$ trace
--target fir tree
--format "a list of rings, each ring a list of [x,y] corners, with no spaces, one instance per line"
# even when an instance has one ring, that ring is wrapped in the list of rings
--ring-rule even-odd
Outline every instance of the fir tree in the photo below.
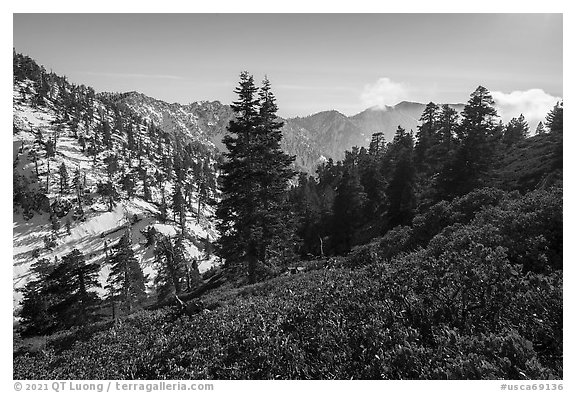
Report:
[[[186,231],[185,230],[186,214],[186,206],[184,198],[181,191],[181,185],[178,183],[176,183],[172,197],[172,202],[173,218],[175,222],[178,217],[180,227],[182,232]]]
[[[378,132],[373,134],[372,133],[371,141],[369,145],[369,154],[377,156],[383,153],[385,148],[385,140],[384,136],[382,132]]]
[[[82,177],[79,166],[75,171],[74,176],[72,182],[74,190],[75,191],[78,205],[78,212],[81,213],[83,212],[82,201],[83,184]]]
[[[281,129],[284,123],[278,121],[276,100],[271,88],[269,80],[265,77],[259,92],[259,123],[257,128],[258,144],[257,148],[262,150],[256,166],[258,174],[259,191],[257,197],[259,204],[261,226],[262,230],[258,253],[259,259],[262,264],[266,264],[269,257],[269,251],[285,255],[294,249],[293,239],[294,235],[294,229],[290,221],[291,216],[288,207],[286,196],[288,181],[294,177],[296,173],[291,167],[295,159],[282,151],[280,144],[282,137]]]
[[[250,283],[255,281],[258,262],[266,263],[271,245],[285,247],[278,240],[286,237],[287,228],[281,223],[284,210],[281,203],[287,188],[287,180],[294,175],[289,167],[293,159],[282,152],[279,144],[282,137],[280,130],[282,124],[277,121],[275,99],[270,89],[270,84],[266,79],[258,97],[252,76],[245,72],[240,75],[240,86],[235,90],[240,99],[231,105],[236,116],[228,126],[229,135],[225,136],[223,141],[227,148],[226,158],[229,160],[222,164],[222,199],[217,209],[218,226],[221,236],[219,243],[219,255],[226,259],[226,265],[229,269],[246,264]]]
[[[413,155],[414,157],[414,142],[412,136],[399,127],[394,139],[392,149],[396,150],[397,152],[393,162],[393,172],[386,193],[389,202],[387,216],[389,229],[396,226],[408,224],[412,219],[416,205],[415,190],[415,169]]]
[[[60,184],[60,194],[68,193],[69,189],[69,177],[67,169],[64,162],[62,162],[59,168]]]
[[[253,218],[256,210],[256,204],[255,195],[257,186],[255,176],[255,160],[253,155],[258,121],[258,111],[256,94],[257,90],[252,77],[246,71],[240,75],[240,85],[235,91],[240,99],[232,104],[232,108],[236,116],[228,125],[228,134],[222,139],[228,151],[225,155],[228,160],[222,164],[222,181],[221,186],[222,198],[217,208],[216,215],[219,220],[217,226],[221,236],[218,243],[218,254],[226,260],[226,266],[228,270],[241,268],[242,264],[246,264],[250,280],[254,282],[257,257],[257,224]]]
[[[103,121],[101,125],[101,130],[103,137],[102,141],[106,148],[111,149],[112,149],[112,143],[111,128],[107,121]]]
[[[36,179],[40,179],[39,172],[39,168],[38,164],[39,156],[38,151],[34,148],[29,151],[29,155],[34,162]]]
[[[128,199],[131,199],[134,195],[135,184],[134,177],[131,173],[127,173],[122,177],[121,181],[122,185],[122,189],[127,192]]]
[[[83,325],[95,320],[95,309],[99,303],[99,299],[96,293],[90,290],[99,287],[98,278],[99,266],[95,264],[87,264],[84,259],[84,255],[76,248],[72,252],[64,256],[61,261],[46,279],[49,283],[48,292],[56,297],[57,300],[51,305],[50,311],[53,312],[60,327],[65,328],[78,325]]]
[[[439,122],[439,108],[435,103],[431,102],[426,105],[426,106],[420,118],[421,123],[418,127],[418,132],[416,136],[417,140],[414,150],[414,160],[417,167],[420,171],[428,171],[430,166],[429,154],[429,150],[433,148],[438,142],[438,136],[437,134]]]
[[[550,131],[551,134],[555,134],[562,135],[563,131],[563,102],[558,102],[554,107],[546,116],[546,125]]]
[[[356,235],[362,222],[363,212],[366,197],[362,185],[361,185],[357,167],[352,166],[345,167],[343,176],[338,188],[334,201],[333,212],[334,217],[333,219],[332,238],[335,245],[335,252],[338,254],[348,253],[356,242]]]
[[[32,264],[30,269],[33,279],[28,282],[22,290],[22,307],[19,315],[21,319],[20,327],[23,335],[38,335],[45,334],[53,330],[57,322],[54,316],[49,310],[53,301],[53,296],[48,293],[48,278],[54,269],[54,266],[46,259],[40,259]]]
[[[550,134],[556,146],[554,150],[554,168],[562,170],[563,166],[563,102],[561,102],[556,104],[552,110],[547,114],[546,119],[546,125],[550,131]]]
[[[183,291],[184,285],[187,279],[187,257],[183,242],[183,236],[180,234],[174,243],[168,236],[159,235],[156,242],[155,253],[155,263],[157,267],[158,273],[155,279],[155,284],[159,300],[163,300],[173,295],[179,296]]]
[[[152,202],[152,196],[149,184],[149,180],[146,171],[143,177],[143,197],[145,201]]]
[[[128,230],[113,248],[109,259],[110,267],[110,272],[107,283],[108,299],[113,303],[113,309],[115,309],[115,304],[119,303],[121,307],[126,313],[130,313],[136,308],[146,296],[145,287],[145,278],[139,263],[135,258]]]
[[[462,122],[456,130],[459,145],[449,162],[444,166],[438,182],[442,195],[449,198],[464,194],[475,188],[480,186],[485,182],[485,178],[493,163],[493,155],[500,132],[500,127],[495,123],[496,111],[494,107],[494,101],[488,90],[480,85],[472,94],[462,113]]]
[[[114,183],[110,180],[104,183],[97,183],[97,193],[107,200],[108,206],[108,211],[112,211],[115,205],[115,201],[119,199],[119,194]]]
[[[522,114],[517,118],[512,118],[505,128],[503,137],[502,141],[505,145],[509,146],[525,139],[528,135],[529,130],[529,126]]]
[[[86,140],[84,135],[80,134],[78,137],[78,142],[82,149],[82,152],[85,152],[86,150]]]
[[[459,124],[459,116],[456,110],[452,108],[448,105],[444,104],[441,109],[439,124],[440,129],[439,130],[442,148],[437,152],[440,157],[442,157],[442,160],[446,160],[447,156],[451,153],[454,147],[454,140],[457,128]]]
[[[106,169],[109,180],[112,180],[114,176],[118,171],[119,169],[118,156],[115,154],[110,154],[103,160],[106,164]]]

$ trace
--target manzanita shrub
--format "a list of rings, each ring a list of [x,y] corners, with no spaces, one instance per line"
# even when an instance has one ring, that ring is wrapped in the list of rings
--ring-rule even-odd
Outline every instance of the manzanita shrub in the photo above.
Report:
[[[441,205],[434,214],[439,218],[422,218],[414,228],[402,227],[382,239],[408,239],[415,230],[430,232],[426,244],[392,253],[379,242],[355,251],[344,264],[278,278],[236,290],[236,296],[210,294],[219,307],[191,316],[180,315],[169,309],[138,313],[102,330],[67,344],[63,349],[61,341],[50,342],[44,351],[16,356],[14,362],[14,379],[489,379],[560,379],[563,375],[562,367],[563,351],[561,241],[561,190],[547,190],[524,195],[483,192],[483,198],[468,196],[468,203]]]

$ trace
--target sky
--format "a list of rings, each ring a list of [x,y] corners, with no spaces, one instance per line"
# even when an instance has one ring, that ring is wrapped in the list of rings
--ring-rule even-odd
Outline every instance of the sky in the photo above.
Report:
[[[354,115],[369,107],[392,105],[404,100],[420,102],[465,103],[478,84],[486,87],[492,94],[504,120],[523,113],[528,120],[542,118],[563,95],[562,14],[13,14],[13,44],[16,51],[30,56],[49,70],[68,77],[71,82],[92,86],[98,91],[137,91],[168,102],[188,103],[201,100],[218,100],[226,104],[236,99],[234,92],[241,70],[249,71],[259,83],[265,75],[270,79],[279,107],[279,115],[284,117],[305,116],[319,111],[335,109],[347,115]]]

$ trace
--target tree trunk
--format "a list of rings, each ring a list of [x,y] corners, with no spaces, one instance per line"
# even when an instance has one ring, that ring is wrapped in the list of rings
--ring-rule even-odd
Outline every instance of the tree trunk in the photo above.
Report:
[[[256,277],[257,255],[257,248],[254,240],[251,240],[249,244],[247,252],[248,272],[249,283],[252,284],[256,282]]]
[[[38,158],[36,154],[34,156],[35,167],[36,179],[37,177],[38,181],[40,181],[39,174],[38,162]]]
[[[198,202],[197,219],[197,224],[201,223],[200,222],[201,212],[201,195],[199,192],[198,197]]]
[[[46,194],[49,194],[49,186],[50,168],[50,160],[51,159],[47,158],[47,171],[46,188]]]

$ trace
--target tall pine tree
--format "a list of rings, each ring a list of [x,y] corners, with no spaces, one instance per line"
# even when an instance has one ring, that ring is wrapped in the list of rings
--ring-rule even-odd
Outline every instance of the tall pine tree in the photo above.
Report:
[[[118,302],[125,313],[131,313],[146,296],[145,287],[145,278],[139,263],[136,259],[132,247],[128,230],[113,248],[112,254],[108,260],[111,266],[107,284],[108,294],[108,298],[112,303],[114,312],[115,306]]]
[[[479,86],[472,94],[462,113],[462,122],[456,130],[458,146],[450,162],[445,165],[440,176],[438,183],[440,187],[442,197],[447,198],[462,195],[483,184],[486,176],[492,165],[494,150],[499,138],[500,129],[495,121],[497,114],[492,96],[486,88]]]
[[[243,71],[240,76],[240,85],[235,91],[240,98],[231,105],[236,117],[228,125],[228,134],[222,139],[228,151],[225,155],[227,159],[220,168],[222,172],[221,182],[222,198],[216,212],[221,237],[218,243],[218,254],[226,260],[226,266],[230,271],[247,269],[249,282],[255,282],[258,262],[266,262],[271,244],[277,244],[276,239],[289,237],[283,221],[284,208],[282,203],[287,186],[287,181],[294,175],[290,168],[293,158],[284,154],[280,148],[281,132],[281,123],[277,121],[275,99],[270,89],[270,84],[266,79],[259,95],[252,76]]]
[[[58,323],[59,327],[66,328],[73,326],[83,325],[96,320],[96,308],[100,302],[98,295],[92,289],[99,287],[98,278],[99,266],[95,264],[87,264],[84,259],[84,255],[79,250],[75,249],[73,251],[62,257],[62,260],[46,279],[49,284],[47,292],[55,296],[57,300],[52,304],[49,310],[53,313]]]

